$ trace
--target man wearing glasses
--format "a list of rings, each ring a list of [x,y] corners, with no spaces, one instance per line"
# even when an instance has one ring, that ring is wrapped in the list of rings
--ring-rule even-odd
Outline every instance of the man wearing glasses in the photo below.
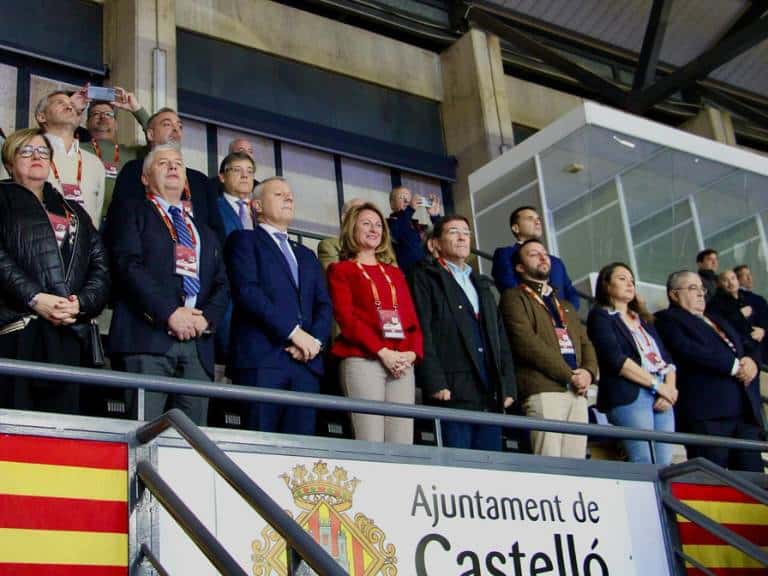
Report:
[[[494,413],[502,412],[511,406],[517,394],[513,360],[504,326],[491,290],[492,279],[474,273],[466,261],[469,256],[472,235],[467,217],[449,214],[435,224],[433,235],[434,260],[424,260],[415,267],[412,277],[412,295],[423,333],[424,359],[417,369],[417,377],[425,396],[425,402],[438,406]],[[499,451],[502,447],[501,427],[442,421],[442,439],[445,446]]]
[[[97,100],[91,102],[88,108],[86,125],[91,138],[90,142],[82,142],[82,148],[94,154],[101,160],[105,170],[105,194],[101,217],[105,218],[111,199],[118,172],[127,162],[137,157],[137,148],[118,144],[118,125],[116,115],[118,109],[128,110],[144,130],[150,116],[133,94],[119,87],[115,87],[115,100],[110,102]]]
[[[723,319],[711,313],[705,313],[707,292],[698,273],[683,270],[671,274],[667,281],[667,293],[670,304],[669,308],[656,314],[656,328],[673,357],[677,369],[678,401],[676,408],[676,430],[700,434],[745,439],[760,440],[764,438],[759,390],[758,365],[759,352],[755,344],[742,337]],[[689,458],[700,456],[726,468],[760,472],[763,468],[760,452],[711,447],[686,446]]]

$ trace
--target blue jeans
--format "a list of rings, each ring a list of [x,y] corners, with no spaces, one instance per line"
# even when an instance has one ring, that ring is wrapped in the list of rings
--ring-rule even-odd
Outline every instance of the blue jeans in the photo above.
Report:
[[[674,412],[672,408],[662,412],[657,412],[653,410],[655,398],[646,388],[640,388],[637,399],[632,403],[611,408],[607,412],[608,419],[614,425],[648,430],[674,432]],[[649,443],[645,441],[624,440],[623,443],[630,462],[652,463]],[[655,447],[656,455],[656,463],[660,465],[667,465],[671,463],[673,448],[671,444],[656,443]]]
[[[441,421],[443,445],[447,447],[497,451],[502,449],[501,426],[480,425],[465,423],[446,421]]]

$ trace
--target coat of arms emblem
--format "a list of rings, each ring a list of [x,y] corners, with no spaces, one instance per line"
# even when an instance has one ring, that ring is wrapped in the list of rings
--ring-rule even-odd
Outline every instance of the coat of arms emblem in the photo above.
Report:
[[[397,576],[397,561],[395,545],[385,542],[386,535],[372,520],[362,513],[347,513],[352,507],[353,496],[360,482],[357,478],[349,479],[347,471],[337,465],[331,473],[326,462],[317,461],[309,472],[305,465],[294,466],[291,474],[285,473],[280,476],[290,491],[296,506],[302,510],[295,519],[351,576]],[[261,531],[261,539],[252,542],[254,576],[282,576],[286,574],[285,542],[271,527],[267,526]],[[315,572],[303,562],[298,570],[299,576],[315,576]]]

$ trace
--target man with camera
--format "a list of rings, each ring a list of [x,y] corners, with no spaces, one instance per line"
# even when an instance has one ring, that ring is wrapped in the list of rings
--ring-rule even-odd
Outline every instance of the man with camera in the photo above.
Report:
[[[433,194],[426,197],[416,194],[412,194],[408,188],[400,186],[393,189],[390,194],[390,206],[392,211],[387,220],[398,265],[406,275],[412,270],[414,266],[423,260],[427,254],[423,239],[423,235],[427,227],[414,218],[417,209],[421,207],[426,209],[432,224],[436,222],[440,214],[440,199]]]

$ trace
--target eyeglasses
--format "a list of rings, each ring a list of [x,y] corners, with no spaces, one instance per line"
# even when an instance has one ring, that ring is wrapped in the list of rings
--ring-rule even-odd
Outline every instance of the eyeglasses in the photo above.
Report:
[[[684,290],[690,292],[698,292],[706,296],[708,292],[707,288],[703,286],[695,285],[688,285],[690,286],[673,289],[673,291],[680,291]]]
[[[226,168],[225,172],[233,172],[241,176],[245,174],[249,176],[254,176],[255,172],[254,169],[250,168],[243,169],[242,167],[237,166],[235,167],[230,167]]]
[[[17,150],[18,155],[23,158],[29,158],[36,154],[38,158],[43,159],[49,159],[51,155],[50,150],[45,146],[37,146],[25,145]]]
[[[90,114],[89,117],[104,118],[109,118],[114,119],[116,114],[112,111],[98,111]]]

